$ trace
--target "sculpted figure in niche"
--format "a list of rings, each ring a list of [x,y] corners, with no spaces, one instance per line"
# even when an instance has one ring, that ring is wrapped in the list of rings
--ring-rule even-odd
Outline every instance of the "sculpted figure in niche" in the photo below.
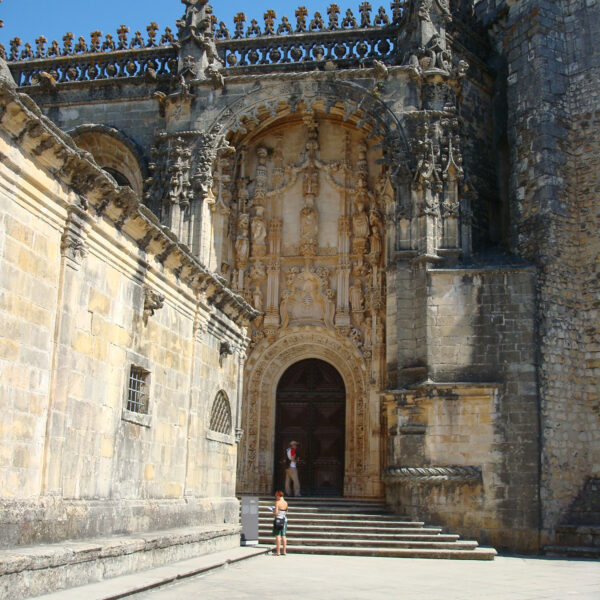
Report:
[[[353,252],[356,254],[365,254],[367,242],[369,235],[369,220],[365,210],[365,204],[362,198],[358,198],[356,202],[356,211],[353,216],[352,226],[353,236]]]
[[[362,285],[360,280],[356,279],[352,285],[349,290],[349,295],[350,305],[353,312],[362,312],[364,309],[364,297],[362,289]]]
[[[252,302],[255,309],[259,311],[262,311],[263,303],[263,296],[261,291],[259,287],[255,286],[252,293]]]
[[[236,267],[239,269],[243,269],[247,266],[249,251],[249,241],[248,236],[249,216],[245,213],[241,213],[238,217],[238,225],[237,236],[235,244],[236,256]]]
[[[292,295],[292,290],[284,290],[281,301],[280,305],[280,309],[281,327],[285,328],[289,325],[289,320],[288,304]]]
[[[260,261],[256,261],[251,264],[250,269],[250,279],[255,280],[264,280],[267,276],[266,267],[264,263]]]
[[[266,222],[264,216],[264,208],[260,205],[256,207],[256,213],[252,220],[251,225],[252,249],[252,256],[261,257],[265,255],[266,251],[266,241],[267,233]]]
[[[376,209],[372,209],[369,214],[369,222],[371,230],[370,243],[370,255],[369,257],[372,263],[378,262],[382,252],[382,237],[381,233],[382,225],[381,217],[379,213]]]
[[[314,197],[310,195],[306,197],[306,203],[301,212],[300,219],[300,239],[301,243],[300,248],[301,254],[306,255],[314,255],[316,251],[318,235],[318,213],[314,203]]]

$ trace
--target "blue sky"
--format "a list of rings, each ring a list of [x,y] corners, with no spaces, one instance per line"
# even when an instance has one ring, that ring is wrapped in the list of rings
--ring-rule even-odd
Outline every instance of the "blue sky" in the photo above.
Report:
[[[83,35],[89,42],[89,33],[95,30],[114,35],[117,28],[122,24],[127,25],[132,33],[139,29],[146,38],[146,26],[154,20],[160,28],[160,34],[168,25],[176,32],[175,21],[184,13],[184,5],[177,0],[80,0],[3,0],[0,6],[0,19],[4,21],[4,28],[0,30],[0,41],[8,49],[8,41],[16,36],[35,47],[35,39],[43,34],[49,41],[56,39],[62,44],[62,36],[69,31],[77,37]],[[255,17],[262,25],[264,12],[271,7],[279,17],[286,15],[295,26],[295,9],[302,4],[306,6],[311,19],[315,11],[320,11],[326,21],[326,8],[331,2],[324,1],[254,0],[248,1],[231,0],[212,2],[214,12],[218,18],[226,23],[229,29],[233,31],[233,16],[239,12],[244,12],[248,20]],[[338,3],[343,13],[350,7],[357,16],[360,0],[350,0]],[[389,15],[389,2],[374,1],[372,17],[380,5],[384,5]]]

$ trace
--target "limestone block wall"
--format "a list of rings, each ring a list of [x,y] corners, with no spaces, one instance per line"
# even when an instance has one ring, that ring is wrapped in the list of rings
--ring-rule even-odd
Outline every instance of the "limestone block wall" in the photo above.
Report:
[[[597,246],[598,162],[596,105],[598,94],[598,4],[595,0],[554,3],[532,0],[510,2],[487,0],[476,5],[482,20],[489,25],[498,57],[506,63],[506,88],[507,134],[511,150],[508,186],[513,226],[511,248],[538,265],[539,371],[542,429],[541,469],[541,492],[544,541],[552,539],[554,530],[582,488],[587,477],[598,472],[598,416],[596,351],[597,329]]]
[[[504,490],[502,471],[503,457],[498,444],[497,423],[501,418],[502,397],[497,388],[465,384],[453,386],[430,386],[405,395],[392,420],[398,423],[392,429],[389,452],[399,466],[386,470],[386,498],[393,506],[417,519],[425,519],[432,524],[440,524],[464,536],[499,547],[505,547],[515,544],[515,531],[509,532],[501,507]]]
[[[538,549],[539,493],[539,435],[535,340],[535,268],[507,268],[481,269],[428,269],[424,314],[426,325],[426,355],[422,366],[404,370],[404,387],[387,400],[386,426],[392,435],[388,450],[386,495],[389,503],[419,518],[427,518],[499,547],[531,552]],[[410,335],[411,329],[407,322],[404,335]]]
[[[18,175],[13,168],[24,168],[21,156],[4,134],[0,139],[0,178],[2,182],[0,190],[0,354],[0,488],[5,498],[34,497],[39,493],[42,481],[48,402],[50,393],[53,356],[53,339],[56,322],[61,234],[57,222],[64,218],[64,211],[59,209],[58,215],[44,207],[40,200],[47,193],[53,194],[61,190],[40,169],[30,165]]]
[[[245,345],[244,323],[256,313],[228,289],[161,229],[154,217],[138,205],[130,190],[118,188],[63,134],[44,118],[29,99],[1,88],[0,129],[0,315],[4,326],[0,333],[2,408],[0,474],[0,546],[200,524],[238,523],[238,503],[234,497],[239,390]],[[130,369],[133,364],[147,372],[147,410],[131,411],[127,404]],[[220,392],[229,400],[230,416],[222,432],[212,432],[209,427],[213,403]],[[43,150],[34,153],[41,135],[45,140]]]

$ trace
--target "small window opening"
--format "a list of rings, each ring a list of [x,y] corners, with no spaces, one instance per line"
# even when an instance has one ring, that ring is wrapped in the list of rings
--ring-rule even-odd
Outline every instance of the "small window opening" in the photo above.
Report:
[[[216,432],[229,435],[231,432],[232,421],[230,404],[226,396],[223,392],[219,392],[213,404],[211,415],[209,429]]]
[[[149,372],[142,368],[132,365],[130,371],[127,402],[127,410],[142,414],[148,414],[148,394]]]

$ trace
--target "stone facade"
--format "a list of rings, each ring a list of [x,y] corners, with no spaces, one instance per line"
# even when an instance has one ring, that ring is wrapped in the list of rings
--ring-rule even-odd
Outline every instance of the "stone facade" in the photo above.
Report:
[[[0,468],[2,547],[205,524],[230,528],[215,535],[215,539],[227,536],[227,545],[237,545],[238,502],[235,497],[236,438],[239,427],[240,380],[246,346],[245,325],[257,312],[227,288],[161,227],[155,216],[141,204],[129,188],[120,188],[71,140],[42,115],[31,99],[3,87],[1,93],[1,215],[0,223],[2,290],[2,462]],[[227,397],[231,412],[225,430],[211,431],[211,412],[219,391]],[[131,365],[143,370],[146,379],[144,392],[138,396],[143,408],[132,405]]]
[[[31,453],[16,439],[6,446],[17,465],[6,470],[6,491],[15,477],[43,500],[117,497],[136,502],[160,498],[161,524],[181,517],[180,506],[203,506],[213,497],[233,515],[232,493],[271,493],[274,483],[277,385],[286,369],[306,358],[322,359],[337,369],[346,388],[344,496],[386,498],[390,506],[419,518],[428,518],[505,549],[534,552],[553,539],[555,529],[589,477],[598,477],[597,163],[597,2],[548,3],[541,0],[404,0],[376,13],[364,2],[356,15],[332,4],[325,18],[298,8],[295,24],[269,10],[262,25],[240,13],[231,31],[216,20],[205,0],[186,0],[177,35],[149,26],[147,41],[121,28],[116,36],[29,47],[14,39],[5,53],[16,82],[59,128],[70,133],[81,148],[80,161],[93,160],[123,186],[116,197],[112,179],[99,183],[85,172],[46,186],[83,185],[92,198],[78,208],[47,209],[28,227],[32,201],[7,206],[1,247],[12,267],[9,290],[29,303],[12,301],[7,312],[31,321],[41,335],[15,333],[2,342],[13,374],[47,408],[22,405]],[[131,423],[122,406],[127,364],[151,373],[151,387],[161,397],[150,422]],[[211,401],[225,391],[240,441],[236,465],[233,437],[206,433]],[[36,166],[50,142],[32,124],[25,134],[14,133],[15,147],[29,136],[37,140],[28,164]],[[26,280],[19,274],[28,257],[35,270]],[[5,110],[3,127],[21,117]],[[128,516],[139,526],[145,512]]]

